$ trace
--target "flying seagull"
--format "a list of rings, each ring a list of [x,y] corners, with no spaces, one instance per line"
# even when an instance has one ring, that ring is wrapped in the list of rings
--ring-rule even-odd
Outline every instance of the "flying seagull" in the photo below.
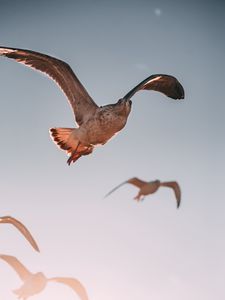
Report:
[[[136,177],[134,177],[130,179],[124,182],[123,182],[114,188],[108,193],[104,196],[106,197],[108,196],[118,188],[126,183],[130,183],[139,188],[139,192],[138,193],[135,197],[134,199],[138,201],[143,200],[146,195],[152,194],[156,192],[161,186],[172,188],[174,191],[177,203],[177,208],[179,208],[181,200],[181,191],[179,185],[176,181],[164,182],[160,182],[160,180],[157,180],[148,182],[141,180]]]
[[[23,235],[36,251],[40,252],[39,248],[37,244],[29,231],[21,222],[14,218],[10,216],[2,216],[4,217],[0,217],[0,223],[5,224],[11,224],[17,228]]]
[[[73,162],[77,161],[82,155],[88,155],[93,152],[94,147],[98,145],[103,145],[126,125],[127,119],[131,109],[131,98],[138,90],[154,90],[162,93],[175,100],[184,98],[184,90],[182,86],[176,78],[170,75],[160,74],[155,74],[150,76],[141,82],[131,90],[122,98],[116,103],[103,106],[98,106],[91,97],[78,79],[69,65],[63,61],[47,55],[29,50],[0,47],[0,55],[14,59],[18,62],[40,71],[47,75],[56,82],[65,94],[71,106],[74,113],[76,122],[79,127],[73,128],[51,128],[50,133],[53,140],[62,150],[65,150],[70,157],[67,161],[69,165]]]
[[[88,300],[87,292],[81,283],[76,279],[72,278],[56,277],[47,279],[42,272],[35,273],[31,273],[16,257],[7,255],[0,255],[0,258],[7,262],[15,271],[24,283],[20,288],[13,291],[21,300],[25,300],[34,295],[39,293],[44,290],[48,282],[51,281],[62,283],[68,286],[78,295],[81,300]]]

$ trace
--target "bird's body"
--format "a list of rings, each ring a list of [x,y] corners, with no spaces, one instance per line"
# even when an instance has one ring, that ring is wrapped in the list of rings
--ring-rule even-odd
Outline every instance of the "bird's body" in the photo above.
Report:
[[[0,217],[0,224],[10,224],[16,227],[22,234],[32,246],[35,250],[39,252],[40,251],[38,246],[28,229],[26,228],[24,224],[23,224],[18,220],[10,216],[2,216],[4,217]]]
[[[60,277],[47,278],[42,272],[32,273],[19,261],[16,257],[7,255],[0,255],[0,258],[7,262],[15,271],[23,282],[22,286],[14,291],[18,298],[22,300],[26,300],[30,297],[34,295],[38,294],[44,290],[48,282],[52,281],[62,283],[68,286],[79,296],[81,300],[88,300],[87,292],[82,284],[76,278]]]
[[[78,128],[73,129],[72,134],[73,140],[77,139],[83,144],[87,146],[90,145],[96,146],[97,145],[103,145],[112,137],[125,126],[128,116],[130,112],[130,105],[125,101],[121,101],[121,105],[107,105],[96,109],[96,113],[92,116],[84,123]]]
[[[181,191],[179,185],[176,181],[164,182],[159,181],[161,180],[156,180],[147,182],[139,179],[140,178],[134,177],[133,177],[117,186],[108,193],[107,193],[105,197],[109,195],[121,186],[126,183],[129,183],[139,188],[138,194],[133,198],[138,201],[144,200],[144,197],[151,194],[155,193],[160,187],[167,187],[172,188],[175,194],[176,199],[177,203],[177,208],[179,208],[181,199]]]
[[[20,288],[16,289],[13,292],[18,296],[18,300],[19,299],[25,300],[34,295],[38,294],[44,290],[47,284],[47,279],[43,273],[41,272],[37,272],[39,273],[32,274],[28,277],[24,283]]]
[[[156,181],[152,181],[148,182],[141,187],[138,194],[135,198],[136,200],[140,200],[142,196],[144,196],[155,193],[159,188],[160,186],[160,181],[158,180],[154,180]]]
[[[91,153],[95,147],[99,145],[103,145],[119,131],[125,126],[128,116],[130,112],[130,104],[126,101],[121,101],[119,105],[108,105],[101,107],[97,108],[93,116],[90,116],[88,120],[79,127],[74,129],[66,128],[53,128],[50,130],[54,141],[58,144],[60,148],[67,151],[71,156],[68,161],[69,165],[72,161],[74,162],[82,155],[86,155]]]
[[[90,154],[96,145],[103,145],[125,126],[130,112],[132,103],[130,99],[138,90],[153,90],[161,92],[173,99],[184,99],[184,92],[183,88],[176,78],[170,75],[160,74],[151,75],[136,86],[115,104],[111,104],[99,107],[90,96],[78,79],[68,64],[56,58],[40,53],[29,50],[0,47],[0,55],[13,59],[32,68],[40,71],[46,74],[57,83],[66,95],[74,113],[76,121],[79,127],[75,128],[51,128],[50,133],[55,143],[70,156],[68,163],[74,162],[82,156]]]

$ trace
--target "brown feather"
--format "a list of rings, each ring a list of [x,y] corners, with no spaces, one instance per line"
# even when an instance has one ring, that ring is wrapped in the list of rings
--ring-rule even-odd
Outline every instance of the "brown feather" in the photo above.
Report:
[[[47,75],[56,82],[63,91],[67,97],[71,105],[75,115],[76,122],[80,125],[85,121],[90,114],[93,114],[98,106],[97,105],[90,96],[76,76],[70,66],[65,62],[50,56],[37,52],[29,50],[21,49],[10,48],[0,47],[0,55],[13,59],[20,63],[25,65],[33,69],[39,70]]]
[[[160,92],[173,99],[183,99],[184,97],[184,90],[182,86],[176,78],[170,75],[162,74],[156,74],[150,76],[141,82],[136,86],[129,92],[124,96],[124,99],[130,99],[134,94],[140,90],[154,90]]]
[[[0,255],[0,258],[7,262],[14,270],[18,275],[22,281],[26,281],[32,274],[16,257],[7,255]]]
[[[32,246],[35,250],[39,252],[40,251],[38,246],[31,234],[25,225],[23,224],[18,220],[10,216],[2,216],[4,217],[0,217],[0,223],[5,223],[14,225],[23,235]]]

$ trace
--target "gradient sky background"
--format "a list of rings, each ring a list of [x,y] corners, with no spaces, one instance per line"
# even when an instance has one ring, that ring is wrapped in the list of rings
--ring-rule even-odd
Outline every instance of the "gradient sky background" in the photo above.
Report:
[[[0,253],[17,256],[31,271],[43,271],[46,276],[70,276],[79,279],[86,287],[91,300],[181,300],[200,300],[223,299],[225,295],[225,241],[224,237],[225,229],[224,173],[224,122],[225,48],[225,5],[223,1],[90,1],[0,1],[0,45],[30,49],[55,56],[69,63],[90,94],[99,105],[114,103],[140,81],[153,73],[165,73],[175,75],[184,86],[186,94],[185,101],[175,102],[159,93],[142,91],[134,96],[132,110],[126,128],[105,146],[97,148],[92,155],[82,158],[75,164],[68,167],[66,163],[67,156],[52,143],[47,130],[51,127],[73,127],[74,119],[65,97],[55,84],[44,76],[8,59],[0,58],[1,106],[0,114],[1,160],[1,215],[9,214],[21,220],[29,227],[41,249],[41,254],[37,254],[16,230],[8,225],[0,225]],[[179,181],[182,189],[182,201],[180,210],[176,210],[174,196],[171,190],[163,188],[140,204],[132,200],[138,191],[134,186],[124,185],[107,199],[102,198],[114,186],[134,175],[148,181],[156,179]],[[21,282],[17,275],[4,261],[0,261],[0,298],[10,300],[17,299],[11,290],[19,287]],[[60,284],[50,283],[44,292],[32,298],[42,300],[78,299],[70,289]]]

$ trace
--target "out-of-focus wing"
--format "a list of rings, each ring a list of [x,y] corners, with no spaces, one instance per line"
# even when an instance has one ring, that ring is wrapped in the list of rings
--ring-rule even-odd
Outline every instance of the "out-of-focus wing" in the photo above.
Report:
[[[128,182],[126,181],[124,182],[122,182],[122,183],[118,185],[105,195],[104,198],[106,198],[108,196],[120,187],[126,183]]]
[[[77,293],[81,300],[88,300],[88,296],[86,290],[82,284],[81,283],[81,282],[76,279],[72,278],[54,277],[56,278],[52,278],[48,280],[51,281],[55,281],[66,285],[73,289],[75,293]]]
[[[20,262],[16,257],[7,255],[0,255],[0,258],[7,262],[15,271],[21,279],[23,281],[25,281],[33,274],[27,270],[25,266],[21,263]]]
[[[15,226],[23,235],[36,251],[40,252],[39,248],[37,244],[29,231],[21,222],[14,218],[10,216],[2,216],[4,217],[0,217],[0,223],[11,224]]]
[[[118,185],[105,195],[104,198],[106,198],[108,196],[120,187],[126,183],[129,183],[134,185],[140,188],[145,184],[148,182],[146,182],[141,180],[135,177],[133,178],[132,178]]]
[[[172,182],[163,182],[162,181],[161,186],[164,186],[169,187],[173,189],[176,197],[177,203],[177,208],[179,208],[181,200],[181,191],[180,187],[178,183],[174,181],[170,181]]]
[[[140,178],[134,177],[132,178],[128,180],[127,179],[127,183],[133,184],[134,185],[138,187],[139,188],[140,188],[144,185],[148,183],[147,182],[139,179]]]
[[[136,86],[129,92],[124,96],[124,99],[130,99],[137,91],[142,90],[154,90],[160,92],[173,99],[183,99],[184,97],[184,90],[182,86],[176,78],[170,75],[162,74],[156,74],[150,76],[141,82]]]
[[[67,97],[71,105],[75,115],[76,122],[80,125],[91,115],[93,114],[98,106],[92,99],[88,93],[78,79],[69,65],[63,61],[47,55],[37,52],[29,50],[12,48],[0,47],[0,55],[3,56],[14,59],[18,62],[40,71],[47,75],[56,82],[63,91]]]

